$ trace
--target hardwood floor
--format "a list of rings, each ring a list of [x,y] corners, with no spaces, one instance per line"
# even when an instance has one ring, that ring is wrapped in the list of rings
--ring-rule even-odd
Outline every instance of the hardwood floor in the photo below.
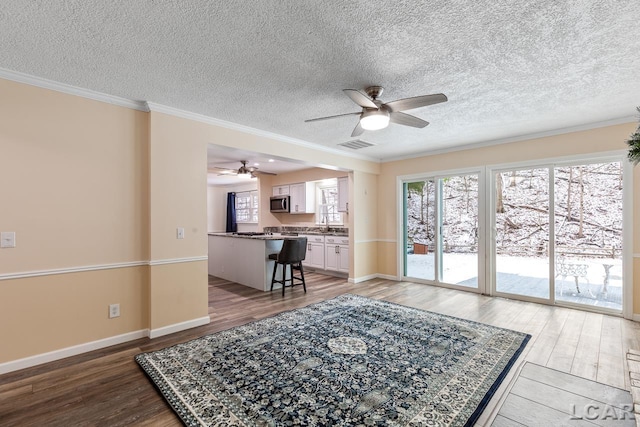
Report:
[[[154,350],[337,296],[344,293],[353,293],[529,333],[532,338],[518,364],[513,369],[480,419],[478,425],[491,424],[524,360],[620,388],[629,389],[624,356],[628,348],[640,348],[640,325],[617,317],[485,296],[427,285],[378,279],[358,284],[349,284],[343,279],[307,272],[307,294],[298,287],[287,291],[284,298],[279,292],[265,293],[221,279],[209,277],[209,309],[212,320],[209,325],[150,340],[146,338],[0,376],[0,426],[44,425],[51,426],[126,426],[133,425],[178,426],[180,422],[132,358],[138,353]]]

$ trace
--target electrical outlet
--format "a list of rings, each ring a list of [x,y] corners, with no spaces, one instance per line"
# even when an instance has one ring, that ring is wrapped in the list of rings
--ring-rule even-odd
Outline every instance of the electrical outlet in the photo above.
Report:
[[[0,235],[0,247],[3,248],[14,248],[16,247],[16,243],[15,232],[1,232]]]
[[[177,230],[177,239],[184,239],[185,237],[184,228],[182,227],[178,227]]]
[[[115,318],[120,316],[120,305],[118,304],[110,304],[109,307],[109,318]]]

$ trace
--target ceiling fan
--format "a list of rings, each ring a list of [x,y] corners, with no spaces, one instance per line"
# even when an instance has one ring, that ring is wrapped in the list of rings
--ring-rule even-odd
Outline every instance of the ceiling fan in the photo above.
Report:
[[[274,173],[266,172],[262,171],[258,171],[258,168],[254,166],[247,166],[248,160],[241,160],[240,162],[242,165],[237,169],[231,169],[227,168],[213,167],[222,171],[219,175],[233,175],[251,178],[256,178],[258,174],[273,175],[277,175]]]
[[[379,130],[387,127],[389,123],[394,123],[407,126],[419,128],[423,128],[427,126],[429,122],[402,112],[409,110],[427,106],[448,101],[447,97],[441,93],[406,98],[384,103],[378,99],[384,89],[380,86],[370,86],[365,89],[366,94],[354,89],[344,89],[343,92],[354,102],[362,108],[361,112],[348,113],[305,120],[305,122],[311,122],[353,115],[359,115],[360,119],[350,136],[354,137],[359,136],[366,130]]]

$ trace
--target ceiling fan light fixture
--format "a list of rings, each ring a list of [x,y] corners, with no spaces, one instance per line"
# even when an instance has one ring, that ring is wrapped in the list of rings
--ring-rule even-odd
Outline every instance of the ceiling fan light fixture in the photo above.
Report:
[[[363,112],[361,116],[360,123],[361,127],[366,130],[379,130],[387,127],[390,120],[390,116],[388,112],[382,109],[377,110],[368,110]]]

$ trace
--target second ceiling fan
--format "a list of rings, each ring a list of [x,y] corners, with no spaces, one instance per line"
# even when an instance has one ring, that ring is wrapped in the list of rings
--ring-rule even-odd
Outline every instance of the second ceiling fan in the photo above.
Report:
[[[343,92],[354,102],[362,108],[361,112],[348,113],[305,120],[305,122],[311,122],[336,118],[345,116],[356,115],[361,117],[351,135],[353,137],[359,136],[366,130],[378,130],[387,127],[389,123],[394,123],[407,126],[419,128],[423,128],[427,126],[429,122],[408,114],[402,113],[405,111],[427,106],[448,101],[447,97],[443,94],[433,94],[401,99],[385,103],[378,99],[384,89],[380,86],[370,86],[365,89],[366,94],[354,89],[344,89]]]

